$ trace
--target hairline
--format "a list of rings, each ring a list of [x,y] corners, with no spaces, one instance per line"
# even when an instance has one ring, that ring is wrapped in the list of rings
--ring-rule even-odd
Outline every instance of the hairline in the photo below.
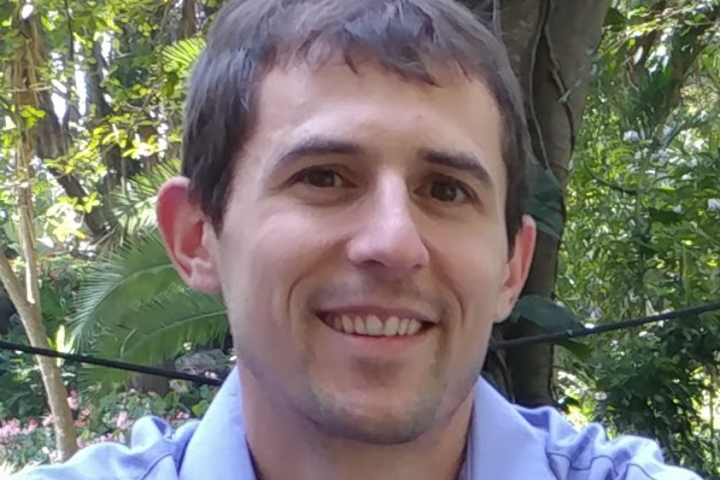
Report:
[[[286,48],[282,53],[274,52],[271,58],[259,65],[259,71],[249,89],[250,104],[247,110],[247,129],[243,138],[235,138],[228,162],[226,174],[234,177],[238,163],[242,160],[242,151],[253,136],[258,124],[257,115],[258,99],[263,83],[269,75],[276,71],[288,71],[303,66],[309,66],[314,76],[329,66],[347,66],[356,75],[360,76],[359,64],[371,64],[378,67],[385,73],[396,76],[402,81],[419,86],[426,86],[438,88],[451,88],[457,81],[480,82],[488,90],[500,116],[503,171],[507,182],[505,203],[509,201],[510,187],[509,161],[506,157],[509,132],[507,128],[508,119],[497,92],[489,79],[490,75],[481,68],[467,68],[458,60],[446,60],[426,56],[421,63],[428,76],[413,74],[412,71],[396,68],[369,52],[356,48],[343,49],[318,41],[307,47]],[[230,181],[222,205],[219,218],[211,218],[211,222],[217,234],[222,232],[227,207],[234,190]],[[190,177],[190,189],[192,200],[200,202],[200,186]],[[325,50],[324,57],[314,58],[310,52],[314,52],[317,45]],[[449,67],[441,76],[432,74],[441,66]],[[450,76],[444,75],[450,71]]]

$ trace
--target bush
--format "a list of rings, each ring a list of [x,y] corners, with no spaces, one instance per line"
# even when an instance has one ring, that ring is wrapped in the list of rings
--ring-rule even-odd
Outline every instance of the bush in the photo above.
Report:
[[[110,441],[125,443],[130,441],[130,431],[135,421],[141,417],[151,415],[163,418],[175,427],[191,419],[201,417],[205,412],[216,392],[214,388],[207,386],[196,388],[188,386],[186,382],[172,381],[173,391],[164,397],[154,393],[140,394],[133,390],[126,392],[114,392],[95,400],[91,392],[79,394],[73,390],[68,400],[74,414],[78,443],[81,448],[98,443]],[[6,467],[18,469],[26,466],[54,462],[58,459],[54,444],[54,435],[51,416],[29,418],[22,421],[16,418],[11,418],[0,422],[0,457],[7,463]]]

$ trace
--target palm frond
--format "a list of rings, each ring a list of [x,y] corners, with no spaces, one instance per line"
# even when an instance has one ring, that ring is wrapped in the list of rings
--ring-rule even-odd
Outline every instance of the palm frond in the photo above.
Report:
[[[185,76],[190,72],[193,64],[205,47],[206,43],[205,39],[200,37],[192,37],[194,38],[184,39],[175,44],[166,47],[163,51],[163,59],[165,63],[165,71],[177,73],[180,77]]]
[[[225,306],[219,297],[208,296],[186,289],[181,289],[161,294],[152,300],[133,309],[126,309],[117,319],[116,328],[108,329],[96,338],[93,344],[93,353],[100,357],[110,358],[142,365],[156,365],[167,359],[172,359],[186,351],[186,345],[201,345],[224,338],[228,332],[228,327]],[[126,381],[132,374],[128,372],[107,369],[102,367],[88,367],[83,370],[81,381],[108,387],[115,383]]]
[[[75,304],[75,313],[70,322],[74,336],[78,339],[82,347],[87,347],[95,337],[102,335],[104,331],[115,331],[121,317],[131,310],[147,303],[164,293],[183,289],[183,285],[167,255],[157,230],[140,237],[121,248],[95,261],[88,272],[79,291]]]
[[[156,205],[158,191],[167,180],[178,174],[181,168],[179,159],[173,159],[162,163],[143,173],[135,176],[122,188],[118,187],[110,196],[110,204],[116,223],[113,227],[110,237],[110,245],[121,245],[129,239],[149,230],[156,225],[155,205]]]

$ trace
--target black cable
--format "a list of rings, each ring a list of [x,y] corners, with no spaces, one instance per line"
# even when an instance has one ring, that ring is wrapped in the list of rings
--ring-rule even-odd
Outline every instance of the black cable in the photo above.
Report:
[[[26,353],[61,359],[75,363],[92,364],[117,369],[159,376],[171,379],[185,380],[196,383],[214,386],[218,386],[222,385],[223,380],[157,368],[98,358],[90,356],[67,353],[25,345],[17,344],[0,340],[0,350],[5,350],[20,351]]]
[[[594,327],[539,335],[502,341],[491,344],[489,348],[497,350],[544,343],[550,343],[559,341],[585,337],[596,334],[625,329],[666,320],[675,320],[684,317],[697,315],[708,312],[720,310],[720,302],[714,302],[684,309],[667,312],[659,314],[622,321],[604,324]]]
[[[549,343],[629,328],[665,320],[674,320],[687,316],[692,316],[720,310],[720,302],[715,302],[693,307],[667,312],[660,314],[600,325],[596,327],[579,329],[502,341],[491,344],[489,348],[493,350],[499,350],[544,343]],[[53,350],[12,343],[0,340],[0,350],[20,351],[26,353],[62,359],[72,362],[97,365],[117,369],[159,376],[171,379],[184,380],[200,384],[215,386],[222,386],[223,379],[206,377],[152,367],[143,366],[84,355],[65,353]]]

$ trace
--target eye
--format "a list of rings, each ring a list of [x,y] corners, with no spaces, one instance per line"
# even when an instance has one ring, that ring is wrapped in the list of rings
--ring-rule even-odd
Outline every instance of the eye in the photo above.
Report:
[[[317,188],[335,188],[340,187],[346,184],[343,178],[333,170],[329,168],[317,167],[313,167],[300,172],[297,177],[298,181]]]
[[[467,188],[463,186],[460,182],[449,179],[439,179],[433,181],[430,187],[429,194],[431,197],[439,201],[449,203],[462,203],[468,200],[471,195],[468,192]]]

